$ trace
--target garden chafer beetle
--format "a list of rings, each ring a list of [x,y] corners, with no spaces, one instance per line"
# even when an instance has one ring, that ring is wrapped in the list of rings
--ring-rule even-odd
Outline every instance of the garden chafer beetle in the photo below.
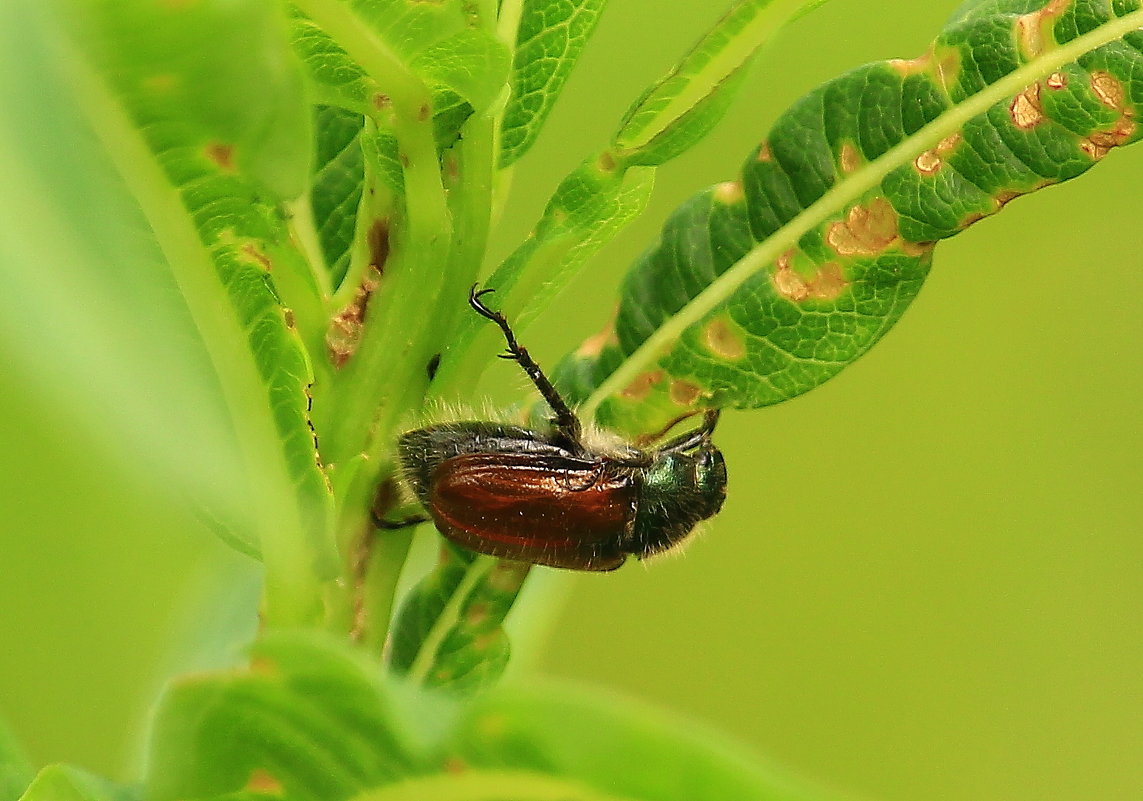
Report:
[[[501,558],[572,570],[605,571],[619,568],[630,554],[642,558],[666,551],[682,542],[699,522],[716,515],[725,500],[727,476],[723,455],[711,442],[719,411],[706,411],[702,426],[649,449],[638,448],[599,432],[586,432],[575,414],[524,347],[520,346],[504,316],[488,308],[480,298],[494,290],[472,288],[468,302],[475,311],[500,326],[508,346],[503,358],[518,362],[554,413],[549,431],[483,421],[441,423],[410,431],[400,438],[397,450],[405,482],[429,515],[398,523],[378,520],[384,528],[431,519],[441,534],[463,548]]]

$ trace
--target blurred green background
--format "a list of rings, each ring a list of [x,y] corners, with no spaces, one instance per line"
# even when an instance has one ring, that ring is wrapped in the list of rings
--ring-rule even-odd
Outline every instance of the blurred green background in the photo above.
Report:
[[[521,659],[548,674],[619,689],[721,727],[799,774],[875,799],[1137,799],[1143,796],[1143,491],[1143,359],[1138,311],[1143,301],[1143,147],[1115,152],[1083,178],[1023,199],[938,249],[930,282],[905,318],[869,356],[817,391],[776,408],[729,414],[719,436],[732,473],[727,509],[684,556],[605,575],[543,577],[562,601],[545,640]],[[38,762],[65,760],[119,777],[131,771],[147,706],[167,674],[200,667],[226,637],[238,643],[249,626],[256,572],[197,523],[183,495],[225,483],[227,443],[216,427],[212,400],[156,256],[111,169],[92,150],[21,0],[0,6],[0,358],[0,709]],[[824,80],[868,60],[921,54],[955,3],[836,0],[789,27],[763,58],[730,117],[704,144],[661,171],[651,211],[586,271],[526,339],[546,365],[605,323],[622,269],[654,238],[665,215],[690,193],[731,176],[787,103]],[[723,3],[614,0],[539,143],[517,168],[512,201],[496,234],[494,255],[502,256],[526,233],[554,184],[586,154],[599,148],[630,100],[665,69],[718,13]],[[509,367],[493,368],[489,392],[507,398],[522,386]]]

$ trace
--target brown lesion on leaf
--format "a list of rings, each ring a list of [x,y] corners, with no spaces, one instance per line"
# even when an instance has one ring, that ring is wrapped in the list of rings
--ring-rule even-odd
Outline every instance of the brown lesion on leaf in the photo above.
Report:
[[[367,242],[369,250],[369,263],[378,273],[382,273],[389,257],[390,249],[389,227],[387,219],[379,219],[373,222],[367,234]]]
[[[714,190],[714,199],[718,202],[724,205],[733,205],[742,202],[745,197],[744,187],[740,181],[728,181],[717,184]]]
[[[1002,208],[1014,199],[1023,195],[1025,193],[1014,190],[1002,190],[997,192],[994,198],[998,210]]]
[[[1097,131],[1080,140],[1079,145],[1081,150],[1094,160],[1102,159],[1112,149],[1126,143],[1135,133],[1136,125],[1133,121],[1122,116],[1112,129],[1104,131]]]
[[[929,73],[933,62],[933,51],[931,49],[922,56],[910,59],[899,58],[887,59],[887,65],[903,77]]]
[[[284,796],[285,789],[281,781],[264,769],[255,769],[249,776],[243,789],[248,792],[255,793],[259,795]]]
[[[484,625],[491,617],[490,609],[488,604],[484,602],[473,602],[464,613],[463,621],[466,626],[472,628],[476,628]]]
[[[204,148],[204,155],[221,169],[228,172],[233,172],[235,168],[234,161],[234,149],[233,145],[220,142],[210,142]]]
[[[352,300],[332,317],[325,339],[331,363],[340,368],[351,358],[357,347],[365,322],[369,299],[380,283],[381,276],[390,251],[388,220],[378,218],[370,227],[366,236],[370,261],[364,275],[355,290]]]
[[[606,347],[618,345],[619,340],[614,326],[618,315],[618,306],[616,306],[608,322],[601,331],[583,341],[576,352],[577,357],[588,359],[598,357]]]
[[[758,151],[755,159],[760,162],[773,162],[773,155],[769,141],[763,141],[759,146]]]
[[[792,266],[792,253],[788,252],[778,259],[772,277],[772,283],[777,293],[782,297],[793,302],[801,302],[807,300],[832,300],[837,298],[849,285],[839,264],[831,262],[821,265],[812,276],[806,277]]]
[[[936,174],[941,168],[946,158],[952,153],[962,140],[962,136],[958,131],[941,140],[934,148],[922,152],[914,161],[914,166],[918,173],[927,176]]]
[[[501,632],[497,629],[478,634],[472,641],[471,646],[478,653],[488,650],[497,643],[501,636]]]
[[[901,251],[907,255],[915,258],[933,250],[936,245],[936,241],[919,242],[915,242],[908,240],[900,239],[897,244]]]
[[[487,587],[495,592],[502,594],[514,593],[520,589],[530,570],[531,565],[526,563],[507,561],[500,561],[487,576],[486,581]]]
[[[365,323],[367,308],[370,297],[380,284],[381,272],[371,264],[356,289],[352,300],[332,317],[325,339],[327,349],[331,362],[339,368],[345,365],[355,352]]]
[[[273,264],[269,256],[262,251],[255,243],[247,241],[241,246],[240,251],[245,260],[249,262],[256,263],[268,272],[272,270]]]
[[[685,407],[692,407],[703,396],[703,392],[702,388],[691,382],[681,379],[671,380],[668,391],[668,397],[674,404]]]
[[[284,323],[288,329],[293,330],[296,328],[296,324],[295,313],[291,308],[282,308]]]
[[[1045,41],[1052,39],[1051,44],[1055,44],[1052,34],[1056,20],[1065,13],[1072,4],[1072,0],[1051,0],[1042,8],[1018,17],[1015,23],[1017,40],[1025,57],[1030,60],[1041,54],[1045,48]]]
[[[620,392],[621,396],[627,399],[638,401],[647,397],[655,385],[661,382],[666,374],[660,369],[642,373],[637,376]]]
[[[1112,148],[1125,144],[1135,133],[1137,125],[1133,118],[1134,110],[1128,102],[1126,92],[1120,80],[1107,71],[1092,71],[1090,78],[1090,87],[1093,93],[1103,105],[1119,113],[1119,117],[1110,129],[1093,132],[1079,141],[1079,146],[1082,151],[1094,160],[1103,158]]]
[[[1103,105],[1122,114],[1130,115],[1126,102],[1126,95],[1123,85],[1115,76],[1106,71],[1098,70],[1090,73],[1090,84],[1092,91]]]
[[[960,50],[954,47],[943,47],[938,49],[931,47],[924,55],[913,59],[890,59],[886,63],[904,78],[914,75],[929,75],[947,94],[949,86],[956,81],[961,61]]]
[[[1039,83],[1034,83],[1015,96],[1009,105],[1009,115],[1014,125],[1021,130],[1029,130],[1043,122],[1045,118],[1040,97],[1041,87]]]
[[[178,77],[170,73],[159,73],[150,76],[143,80],[142,85],[145,90],[158,94],[166,94],[172,92],[179,83]]]
[[[846,175],[853,173],[861,166],[862,158],[855,145],[847,141],[841,145],[838,162],[841,172]]]
[[[1054,72],[1045,79],[1045,86],[1050,89],[1055,90],[1060,90],[1066,88],[1068,82],[1067,75],[1062,72]]]
[[[448,774],[457,775],[465,773],[468,769],[467,765],[460,757],[450,756],[445,759],[442,764],[442,771]]]
[[[897,213],[886,197],[878,196],[869,201],[867,205],[856,205],[849,210],[844,220],[831,223],[826,233],[826,242],[839,256],[846,257],[857,255],[877,256],[899,240]]]
[[[934,53],[932,74],[934,78],[948,95],[948,88],[958,80],[962,59],[962,52],[956,47],[945,47]]]
[[[717,316],[707,322],[703,327],[701,335],[701,342],[710,353],[722,361],[736,361],[745,357],[747,352],[744,336],[740,328],[725,313]]]

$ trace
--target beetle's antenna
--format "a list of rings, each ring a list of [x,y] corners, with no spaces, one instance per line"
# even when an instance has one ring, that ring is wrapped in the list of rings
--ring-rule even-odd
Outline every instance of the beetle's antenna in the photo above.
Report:
[[[502,331],[507,344],[507,354],[499,354],[499,357],[516,361],[528,376],[554,413],[557,431],[578,449],[581,445],[582,426],[579,420],[547,377],[525,348],[518,343],[509,324],[503,315],[490,309],[480,300],[481,296],[496,291],[492,288],[478,289],[475,283],[470,290],[469,304],[477,313],[497,324]]]
[[[666,452],[678,452],[692,449],[710,441],[720,415],[719,409],[705,411],[703,425],[696,429],[681,435],[663,444],[659,450]]]

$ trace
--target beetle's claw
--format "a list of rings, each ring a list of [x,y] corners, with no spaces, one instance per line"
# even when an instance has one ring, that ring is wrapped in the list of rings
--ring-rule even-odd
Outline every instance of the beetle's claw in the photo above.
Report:
[[[478,313],[487,318],[498,322],[498,314],[487,307],[480,299],[483,295],[494,292],[495,288],[486,288],[478,290],[479,284],[474,283],[470,289],[469,304]]]

